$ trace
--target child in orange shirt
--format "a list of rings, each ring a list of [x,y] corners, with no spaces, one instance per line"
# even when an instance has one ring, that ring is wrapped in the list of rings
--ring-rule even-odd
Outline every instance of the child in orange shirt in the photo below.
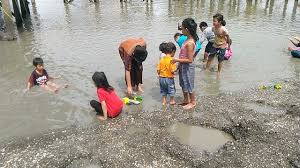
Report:
[[[159,76],[160,90],[160,92],[162,96],[162,104],[166,106],[167,101],[167,99],[166,101],[168,94],[170,97],[170,105],[174,105],[176,104],[174,98],[174,96],[176,92],[174,79],[176,68],[177,70],[176,64],[173,64],[172,61],[176,51],[176,47],[174,43],[170,42],[165,42],[160,45],[160,49],[165,55],[165,56],[161,58],[159,63],[157,66],[157,72]]]

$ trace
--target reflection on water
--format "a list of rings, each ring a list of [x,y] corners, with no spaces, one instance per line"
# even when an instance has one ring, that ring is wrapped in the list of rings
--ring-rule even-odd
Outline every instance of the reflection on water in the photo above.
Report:
[[[98,3],[92,3],[83,0],[79,0],[67,5],[63,4],[60,0],[46,0],[36,2],[31,8],[31,22],[19,36],[19,40],[12,42],[0,42],[0,73],[1,77],[0,98],[0,138],[26,134],[52,128],[56,128],[72,124],[87,124],[95,121],[89,105],[89,100],[97,98],[91,78],[94,71],[105,71],[111,84],[121,96],[124,96],[124,75],[122,62],[119,57],[117,48],[121,40],[128,37],[144,37],[148,44],[149,56],[144,64],[144,85],[145,89],[143,110],[150,111],[160,105],[160,99],[158,83],[155,68],[159,56],[158,45],[163,41],[173,41],[173,35],[177,30],[177,23],[186,17],[193,17],[198,22],[207,21],[211,27],[213,15],[217,12],[223,12],[233,41],[234,56],[229,62],[225,62],[220,82],[215,80],[216,72],[204,72],[201,68],[202,52],[196,60],[197,70],[195,87],[197,95],[217,94],[226,91],[233,91],[253,86],[263,82],[289,77],[299,77],[300,62],[295,59],[290,59],[286,47],[288,43],[287,37],[299,33],[300,28],[298,3],[294,1],[282,0],[248,0],[244,1],[238,0],[166,0],[147,1],[133,0],[125,2],[103,0]],[[50,74],[63,76],[62,83],[67,82],[72,86],[57,95],[41,93],[38,89],[28,94],[22,94],[25,87],[27,78],[33,69],[31,65],[32,58],[38,56],[44,59],[46,68]],[[179,85],[176,97],[181,96]],[[130,109],[135,107],[126,107]]]
[[[229,141],[233,141],[233,137],[229,135],[224,132],[214,129],[201,127],[197,126],[192,126],[181,123],[178,123],[171,126],[170,131],[172,133],[177,137],[179,142],[185,145],[189,145],[198,149],[198,150],[202,150],[210,152],[215,152],[227,142]]]

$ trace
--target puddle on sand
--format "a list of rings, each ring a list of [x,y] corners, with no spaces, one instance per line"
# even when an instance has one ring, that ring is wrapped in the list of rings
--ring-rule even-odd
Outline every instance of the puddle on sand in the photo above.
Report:
[[[177,123],[171,126],[169,131],[177,137],[179,142],[183,144],[191,146],[200,150],[211,152],[214,152],[223,146],[226,142],[230,141],[234,141],[233,140],[232,136],[222,131],[216,129],[197,126],[192,126],[185,124],[181,123]]]
[[[283,110],[279,110],[273,107],[266,105],[259,105],[255,103],[245,103],[244,106],[249,109],[251,109],[259,113],[270,114],[285,114],[285,111]]]

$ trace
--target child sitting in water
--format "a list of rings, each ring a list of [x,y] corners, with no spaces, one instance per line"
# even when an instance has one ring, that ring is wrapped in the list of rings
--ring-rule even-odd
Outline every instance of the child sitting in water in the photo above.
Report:
[[[172,60],[175,54],[176,50],[176,46],[171,42],[165,42],[160,45],[160,49],[165,55],[166,56],[162,57],[158,65],[157,66],[157,72],[159,76],[160,90],[160,92],[162,96],[162,104],[165,105],[166,105],[167,101],[167,99],[166,101],[168,94],[170,97],[170,105],[174,105],[176,104],[174,98],[174,96],[176,92],[174,79],[176,68],[177,70],[176,64],[172,64]]]
[[[44,63],[42,58],[38,57],[37,57],[33,59],[33,64],[35,67],[35,69],[31,74],[29,78],[27,86],[27,90],[30,90],[30,88],[36,85],[41,87],[46,90],[52,92],[57,93],[61,87],[61,86],[58,85],[48,80],[55,79],[54,77],[50,77],[47,72],[44,68]],[[67,87],[67,85],[64,86]]]
[[[119,98],[115,92],[113,87],[109,85],[106,76],[103,72],[95,72],[92,77],[92,79],[94,83],[97,88],[97,93],[99,101],[93,100],[90,101],[90,105],[95,109],[97,118],[101,121],[103,121],[107,119],[107,117],[112,118],[117,117],[121,112],[123,107],[123,103],[121,99]]]

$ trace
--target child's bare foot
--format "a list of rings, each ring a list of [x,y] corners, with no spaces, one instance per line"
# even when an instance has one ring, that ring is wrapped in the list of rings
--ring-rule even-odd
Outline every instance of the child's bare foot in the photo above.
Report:
[[[195,107],[196,105],[196,103],[192,104],[194,103],[190,103],[188,104],[182,107],[184,108],[182,109],[189,110]]]
[[[176,105],[176,102],[175,101],[171,101],[170,104],[171,105]]]
[[[184,106],[186,105],[190,103],[187,102],[183,102],[181,103],[180,103],[177,105]]]

